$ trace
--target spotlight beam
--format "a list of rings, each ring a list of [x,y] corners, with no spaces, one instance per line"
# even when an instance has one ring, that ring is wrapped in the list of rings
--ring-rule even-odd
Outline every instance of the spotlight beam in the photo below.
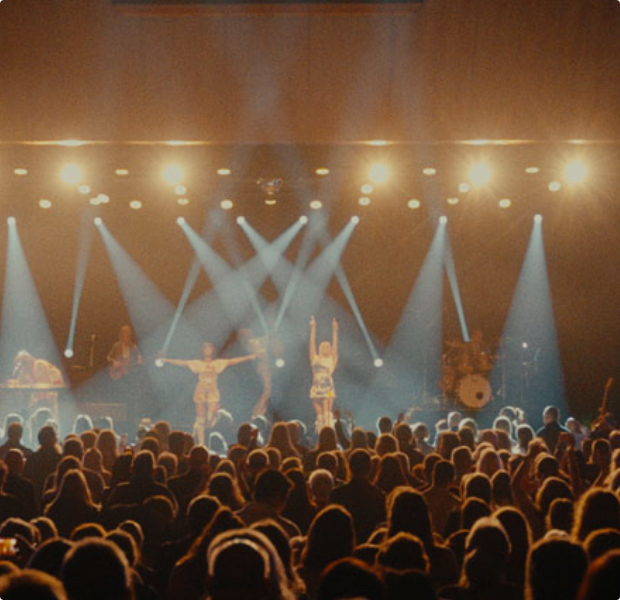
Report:
[[[82,220],[78,243],[78,252],[71,317],[68,337],[66,345],[66,350],[73,352],[78,313],[84,285],[87,268],[89,262],[92,245],[92,229],[90,211],[84,211],[82,215]]]
[[[470,338],[465,316],[463,304],[461,299],[460,290],[457,277],[454,256],[449,238],[446,234],[446,246],[444,260],[444,264],[458,316],[462,335],[464,341],[468,342]]]
[[[43,358],[62,369],[61,358],[51,332],[19,235],[14,219],[8,227],[7,250],[1,323],[2,331],[0,338],[0,378],[4,380],[9,379],[13,372],[13,359],[19,350],[27,350],[38,358]]]

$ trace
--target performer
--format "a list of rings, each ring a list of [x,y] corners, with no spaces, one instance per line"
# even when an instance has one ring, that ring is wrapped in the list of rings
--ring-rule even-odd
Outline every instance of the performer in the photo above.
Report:
[[[136,343],[132,340],[132,328],[128,325],[123,325],[119,331],[119,339],[112,347],[108,354],[107,359],[110,364],[108,370],[110,377],[116,381],[130,374],[135,366],[143,364],[143,358]]]
[[[310,321],[310,335],[309,356],[313,374],[313,380],[310,394],[316,415],[316,428],[319,432],[324,426],[333,426],[333,404],[336,394],[333,379],[333,374],[336,368],[338,360],[338,323],[336,319],[332,319],[332,343],[325,341],[321,342],[317,354],[316,347],[316,321],[313,315]]]
[[[25,386],[35,386],[60,388],[65,386],[64,378],[60,369],[44,359],[37,359],[28,352],[22,349],[15,357],[14,364],[13,379],[8,382],[16,387]],[[53,418],[58,421],[59,417],[58,404],[58,391],[36,391],[31,394],[28,408],[32,409],[35,405],[48,404],[52,412]]]
[[[492,357],[488,350],[484,344],[482,331],[478,329],[472,332],[470,341],[464,344],[461,351],[458,370],[461,375],[465,375],[479,373],[485,375],[489,373],[492,369]]]
[[[272,393],[272,373],[271,360],[273,355],[280,356],[280,345],[277,339],[270,333],[261,337],[254,336],[252,329],[240,329],[239,336],[244,346],[248,352],[256,357],[256,370],[259,376],[263,386],[262,391],[252,413],[252,417],[265,415],[267,411],[268,403]]]
[[[215,359],[215,346],[211,343],[204,343],[203,348],[203,359],[183,360],[161,358],[158,362],[186,367],[198,376],[198,382],[195,389],[193,398],[196,410],[196,419],[194,425],[194,435],[200,445],[204,444],[205,427],[213,427],[215,423],[215,418],[220,406],[220,395],[217,383],[217,378],[227,367],[232,366],[256,359],[255,354],[229,359]]]

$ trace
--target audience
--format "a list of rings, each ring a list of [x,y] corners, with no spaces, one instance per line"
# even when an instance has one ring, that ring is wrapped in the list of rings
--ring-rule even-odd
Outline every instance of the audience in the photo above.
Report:
[[[235,438],[230,415],[225,414],[211,451],[162,421],[144,431],[135,451],[111,429],[98,430],[84,414],[76,421],[75,430],[60,445],[56,427],[39,417],[31,419],[40,447],[34,452],[22,444],[21,420],[10,420],[0,452],[0,599],[99,600],[267,600],[335,600],[339,598],[449,600],[590,600],[620,597],[620,449],[620,430],[610,427],[589,429],[571,417],[563,428],[557,407],[548,406],[536,435],[521,413],[507,406],[488,429],[454,411],[436,425],[436,445],[431,444],[428,425],[383,417],[376,421],[376,431],[367,431],[338,416],[335,429],[324,427],[314,445],[302,422],[271,422],[262,417],[241,425]]]

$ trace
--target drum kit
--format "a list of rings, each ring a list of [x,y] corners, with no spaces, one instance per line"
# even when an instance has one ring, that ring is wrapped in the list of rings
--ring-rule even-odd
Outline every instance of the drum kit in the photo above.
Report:
[[[492,388],[489,379],[496,356],[484,350],[473,347],[471,343],[452,341],[448,341],[447,349],[442,358],[442,370],[441,387],[444,398],[444,403],[448,403],[452,400],[466,408],[476,410],[485,407],[492,399]]]

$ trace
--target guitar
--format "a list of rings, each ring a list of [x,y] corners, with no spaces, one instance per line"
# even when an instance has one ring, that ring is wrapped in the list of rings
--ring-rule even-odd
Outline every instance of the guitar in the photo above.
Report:
[[[142,356],[138,353],[131,352],[130,356],[113,359],[108,366],[108,374],[112,380],[117,381],[130,374],[138,366],[142,364]]]

